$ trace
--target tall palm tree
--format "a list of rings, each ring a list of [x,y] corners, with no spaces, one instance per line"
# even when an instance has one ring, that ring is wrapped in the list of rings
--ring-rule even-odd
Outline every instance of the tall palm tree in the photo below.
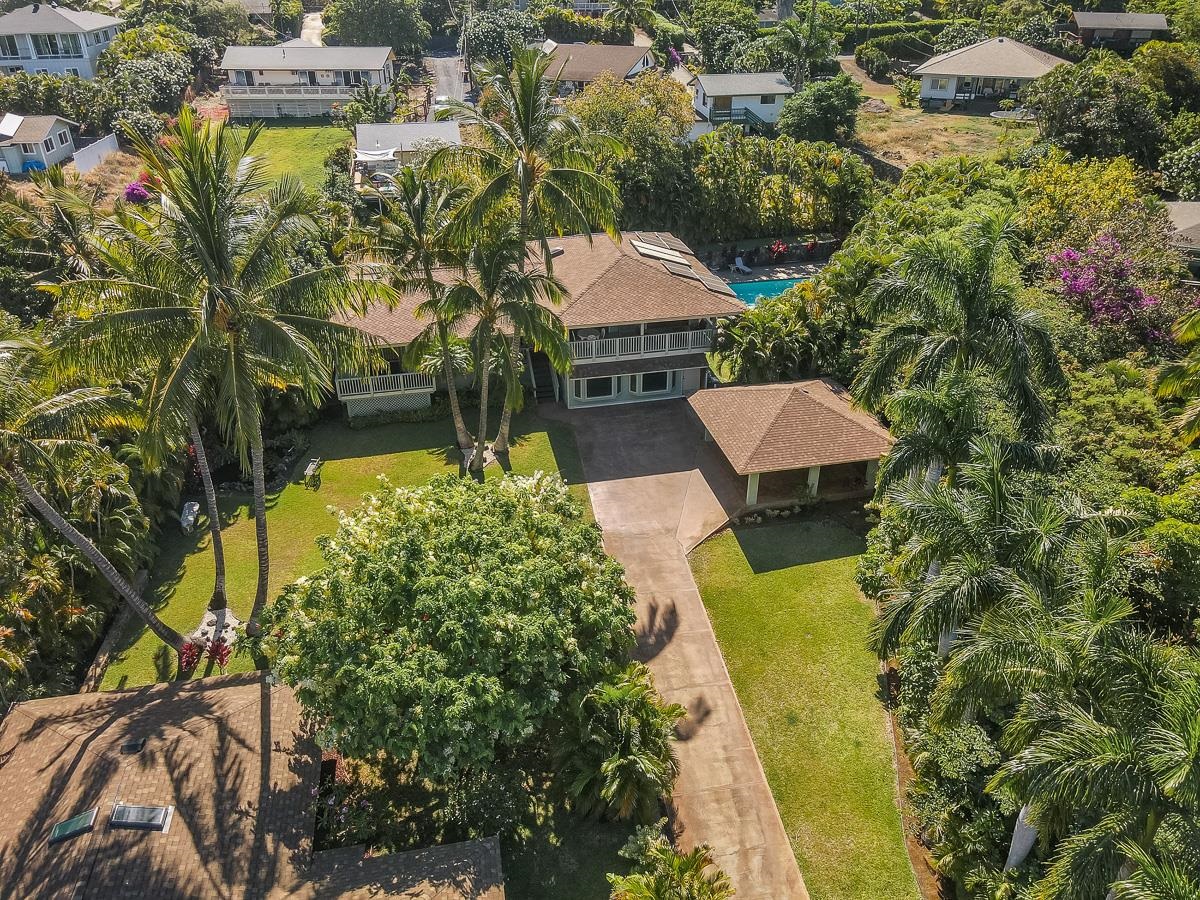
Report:
[[[1200,310],[1192,310],[1181,317],[1173,326],[1173,333],[1179,345],[1191,348],[1188,355],[1183,361],[1166,366],[1161,371],[1157,391],[1158,397],[1183,401],[1184,405],[1178,416],[1178,425],[1182,439],[1188,444],[1194,444],[1200,437],[1200,343]]]
[[[1049,419],[1049,408],[1042,394],[1043,388],[1060,389],[1066,385],[1046,323],[1039,314],[1021,305],[1021,281],[1014,270],[1010,249],[1016,238],[1011,212],[1004,210],[991,213],[966,227],[961,238],[946,232],[918,238],[869,289],[865,304],[868,315],[880,324],[872,335],[866,357],[853,383],[854,396],[868,409],[879,410],[893,390],[907,385],[933,387],[945,374],[973,369],[987,377],[1010,410],[1024,438],[1036,438]]]
[[[167,140],[156,143],[133,137],[160,202],[124,213],[101,225],[99,241],[108,275],[78,279],[59,288],[100,312],[69,331],[62,345],[71,357],[108,370],[147,364],[155,374],[146,398],[148,434],[197,437],[191,426],[207,397],[224,436],[236,447],[244,470],[251,471],[259,575],[248,627],[253,633],[268,593],[269,569],[261,399],[263,388],[298,386],[315,402],[330,386],[334,367],[368,367],[378,360],[361,331],[328,321],[333,313],[395,296],[388,286],[371,280],[350,278],[344,265],[329,264],[293,272],[289,265],[295,240],[318,235],[319,201],[291,177],[269,186],[262,167],[249,155],[261,126],[241,132],[221,123],[198,123],[186,106]],[[213,496],[205,496],[210,505],[210,528],[220,529]]]
[[[465,451],[473,445],[473,439],[465,424],[455,381],[456,373],[452,349],[457,322],[448,318],[443,307],[444,286],[435,276],[435,270],[448,265],[461,265],[461,255],[451,237],[450,227],[455,209],[466,197],[466,189],[442,179],[424,178],[411,168],[405,168],[393,176],[387,176],[385,189],[379,192],[382,207],[368,250],[368,255],[390,265],[396,288],[421,290],[426,296],[415,312],[431,322],[408,347],[409,360],[420,360],[432,346],[441,358],[441,374],[446,384],[459,449]]]
[[[605,21],[619,27],[631,29],[645,28],[654,21],[654,6],[652,0],[613,0],[603,17]]]
[[[467,234],[478,233],[490,216],[515,209],[518,233],[524,243],[537,242],[541,264],[552,275],[553,259],[548,241],[553,234],[578,233],[590,236],[594,229],[604,230],[614,241],[620,239],[615,222],[619,199],[614,183],[596,171],[595,160],[600,150],[619,151],[620,145],[609,137],[587,131],[578,120],[556,106],[558,80],[548,77],[552,56],[537,49],[516,50],[511,69],[501,63],[488,62],[476,68],[476,80],[489,96],[487,111],[456,101],[438,114],[440,118],[454,117],[480,129],[483,139],[479,144],[444,148],[434,153],[429,165],[435,174],[461,165],[479,185],[473,197],[461,206],[458,221]],[[507,453],[511,416],[520,395],[508,394],[494,446],[495,453]],[[524,270],[529,250],[516,262]],[[522,335],[514,333],[510,339],[517,346]]]
[[[88,273],[96,263],[90,236],[98,217],[103,191],[102,184],[88,188],[77,175],[69,176],[58,166],[44,171],[31,173],[33,188],[31,195],[23,195],[3,204],[4,230],[19,249],[40,267],[39,275],[46,276],[52,272],[73,275]]]
[[[664,840],[651,847],[646,859],[640,865],[647,870],[626,876],[609,875],[612,888],[612,900],[726,900],[734,896],[734,889],[728,876],[716,865],[711,847],[702,844],[685,853],[677,851]]]
[[[45,348],[31,338],[9,334],[0,339],[0,473],[14,485],[24,501],[86,558],[114,590],[163,642],[179,652],[185,642],[180,634],[162,622],[137,591],[100,549],[59,511],[36,483],[62,488],[58,466],[66,456],[84,457],[103,453],[91,437],[97,428],[128,426],[134,419],[133,405],[119,395],[99,388],[78,388],[61,392],[55,389]]]
[[[443,315],[452,320],[474,319],[473,346],[480,397],[479,423],[469,469],[480,474],[484,466],[485,438],[487,427],[490,377],[498,339],[501,343],[501,355],[511,354],[513,343],[503,335],[502,329],[511,329],[514,334],[523,336],[545,351],[555,366],[565,365],[567,352],[562,323],[550,307],[561,301],[563,290],[561,283],[549,273],[525,270],[517,264],[527,249],[518,230],[513,228],[483,238],[468,256],[466,272],[449,285],[442,301]],[[522,387],[508,366],[506,405],[518,402]]]

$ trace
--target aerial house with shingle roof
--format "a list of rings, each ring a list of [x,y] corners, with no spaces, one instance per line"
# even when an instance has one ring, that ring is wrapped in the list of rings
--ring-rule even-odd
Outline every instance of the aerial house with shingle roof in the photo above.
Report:
[[[715,442],[736,474],[747,478],[746,507],[793,502],[801,495],[834,499],[868,495],[873,491],[878,460],[889,451],[892,440],[887,429],[869,414],[855,407],[845,388],[830,379],[814,379],[795,382],[730,386],[700,391],[689,398],[689,404],[705,428],[705,439]]]
[[[553,58],[545,74],[559,83],[561,87],[569,90],[580,91],[604,74],[609,73],[620,79],[628,79],[655,66],[655,57],[648,47],[581,43],[558,43],[548,39],[543,45],[543,50]]]
[[[1085,46],[1126,49],[1134,48],[1152,40],[1170,40],[1171,34],[1167,18],[1162,13],[1108,12],[1077,11],[1072,12],[1071,23],[1080,40]]]
[[[1000,100],[1017,98],[1020,88],[1067,61],[1007,37],[996,37],[932,57],[912,71],[912,75],[921,79],[920,97],[922,102],[957,101],[981,99]]]
[[[688,396],[703,387],[709,373],[707,358],[717,318],[740,315],[746,308],[729,287],[702,264],[683,241],[667,233],[624,232],[618,245],[602,234],[551,238],[552,272],[565,286],[567,297],[555,310],[564,325],[572,366],[570,373],[553,373],[544,354],[527,347],[526,374],[540,401],[559,401],[572,408],[642,402]],[[364,312],[344,315],[339,319],[373,336],[392,353],[393,371],[377,375],[340,375],[336,380],[336,390],[351,416],[427,406],[436,387],[434,377],[405,369],[402,351],[429,324],[415,314],[423,295],[412,291],[393,304],[373,303]],[[449,282],[456,274],[445,270],[436,276]]]

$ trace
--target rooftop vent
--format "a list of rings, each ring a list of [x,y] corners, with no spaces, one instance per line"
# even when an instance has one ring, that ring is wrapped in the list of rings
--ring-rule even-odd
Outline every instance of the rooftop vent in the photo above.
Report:
[[[550,247],[550,258],[556,258],[563,255],[565,251],[565,248],[561,246]]]
[[[98,812],[98,808],[93,808],[56,824],[50,834],[49,843],[54,844],[93,830],[94,825]]]
[[[130,755],[140,753],[144,748],[147,741],[145,737],[128,739],[120,745],[120,753]]]
[[[118,803],[114,805],[109,825],[116,828],[127,828],[158,831],[164,832],[168,831],[173,814],[174,807],[141,806]]]

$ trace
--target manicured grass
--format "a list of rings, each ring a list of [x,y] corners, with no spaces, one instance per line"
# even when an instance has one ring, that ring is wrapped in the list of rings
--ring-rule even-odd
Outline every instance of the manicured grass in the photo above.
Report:
[[[301,124],[266,124],[250,152],[263,159],[267,174],[274,180],[289,174],[300,178],[309,188],[318,189],[324,182],[326,175],[324,162],[329,151],[338,146],[349,142],[351,135],[346,129],[330,125],[327,120],[315,120]]]
[[[897,803],[892,746],[879,696],[879,662],[864,648],[872,611],[859,593],[853,579],[856,556],[864,550],[861,537],[835,520],[824,517],[727,530],[701,545],[692,555],[693,570],[766,773],[811,896],[844,900],[911,900],[918,896],[902,835]]]
[[[268,499],[268,527],[271,555],[271,595],[298,577],[316,569],[323,563],[315,539],[336,529],[335,510],[354,508],[363,494],[376,488],[379,474],[387,475],[395,484],[420,485],[439,473],[458,471],[452,425],[448,419],[431,423],[397,424],[354,430],[339,422],[323,422],[311,432],[312,446],[296,464],[292,483]],[[212,559],[206,526],[187,537],[173,528],[165,531],[149,594],[165,622],[186,634],[199,624],[211,594],[213,579]],[[582,484],[582,470],[571,429],[528,412],[514,418],[511,464],[515,473],[559,472],[586,503],[586,486]],[[250,496],[237,494],[221,496],[229,605],[241,619],[248,615],[258,577],[253,518],[249,515]],[[176,677],[173,655],[147,630],[136,623],[107,669],[101,687],[106,690],[133,687]],[[314,491],[295,482],[312,455],[325,459],[320,489]],[[255,666],[247,654],[235,654],[227,671],[247,671]],[[487,467],[487,477],[502,477],[502,470],[496,465]],[[214,673],[210,665],[197,666],[196,677]]]

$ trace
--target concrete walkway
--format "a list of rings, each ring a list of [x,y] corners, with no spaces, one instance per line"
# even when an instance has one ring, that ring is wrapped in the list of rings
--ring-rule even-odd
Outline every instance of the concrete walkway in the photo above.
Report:
[[[303,17],[300,37],[305,40],[315,44],[319,46],[323,46],[323,22],[321,13],[305,13]]]
[[[677,745],[682,772],[672,798],[682,846],[709,843],[720,866],[731,876],[739,900],[805,900],[808,896],[687,560],[686,552],[723,525],[741,503],[743,486],[713,445],[704,443],[700,427],[683,401],[664,401],[573,412],[544,406],[543,411],[574,425],[595,515],[604,533],[605,548],[626,567],[626,577],[638,596],[638,657],[649,664],[663,697],[688,709]]]

